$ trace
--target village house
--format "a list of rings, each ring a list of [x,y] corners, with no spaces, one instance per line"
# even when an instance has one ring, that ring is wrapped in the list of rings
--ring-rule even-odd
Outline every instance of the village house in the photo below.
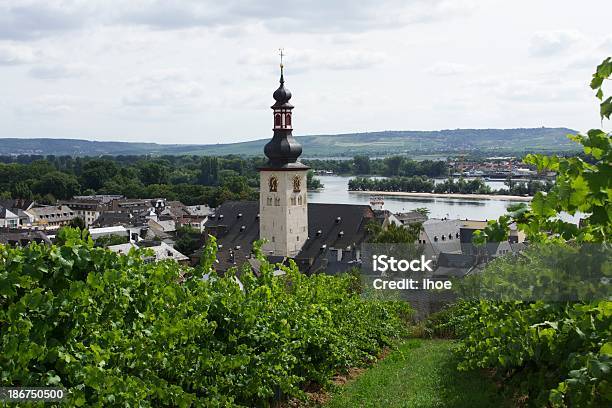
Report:
[[[19,219],[18,215],[12,212],[8,209],[0,205],[0,228],[17,228],[19,224]]]
[[[91,226],[100,216],[104,212],[110,208],[110,203],[114,200],[118,200],[124,197],[120,195],[91,195],[87,196],[76,196],[69,200],[65,200],[58,202],[62,205],[67,205],[74,211],[77,216],[83,220],[86,227]]]
[[[59,205],[53,206],[32,207],[24,212],[30,216],[31,224],[32,226],[39,227],[46,229],[55,229],[70,223],[77,215],[71,208],[65,205]]]
[[[22,228],[28,227],[28,225],[31,221],[31,216],[25,212],[34,206],[35,204],[34,200],[22,199],[2,199],[0,202],[0,207],[3,207],[10,212],[10,213],[17,216],[18,221],[16,226]],[[11,221],[12,222],[6,222],[7,226],[13,225],[15,223]],[[13,218],[12,214],[10,217],[12,220]]]

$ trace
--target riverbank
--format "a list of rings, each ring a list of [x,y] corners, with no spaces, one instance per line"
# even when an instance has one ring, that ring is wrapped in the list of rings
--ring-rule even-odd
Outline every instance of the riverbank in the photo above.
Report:
[[[377,191],[348,191],[351,193],[363,194],[381,196],[398,196],[409,197],[432,198],[470,199],[471,200],[487,200],[510,201],[530,202],[533,197],[518,196],[512,195],[477,194],[442,193],[412,192],[399,192]]]

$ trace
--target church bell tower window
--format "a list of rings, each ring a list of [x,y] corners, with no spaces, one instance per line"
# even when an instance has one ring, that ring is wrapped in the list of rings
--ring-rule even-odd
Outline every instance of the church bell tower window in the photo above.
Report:
[[[278,188],[278,180],[276,177],[272,176],[269,180],[269,191],[272,192],[277,192]]]
[[[300,176],[295,176],[293,179],[293,191],[296,192],[300,192],[301,190],[301,180]]]

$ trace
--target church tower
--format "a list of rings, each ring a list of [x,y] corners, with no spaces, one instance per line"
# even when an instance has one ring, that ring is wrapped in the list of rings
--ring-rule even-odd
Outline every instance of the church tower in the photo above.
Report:
[[[272,94],[276,102],[271,107],[273,111],[273,138],[265,145],[264,152],[268,159],[267,163],[259,169],[260,173],[260,238],[267,240],[263,247],[264,253],[268,255],[294,257],[298,254],[306,240],[308,235],[307,189],[306,183],[308,167],[300,162],[298,158],[302,152],[302,148],[292,135],[292,111],[293,107],[289,102],[292,93],[284,86],[284,80],[282,58],[283,54],[281,50],[281,64],[280,87]]]

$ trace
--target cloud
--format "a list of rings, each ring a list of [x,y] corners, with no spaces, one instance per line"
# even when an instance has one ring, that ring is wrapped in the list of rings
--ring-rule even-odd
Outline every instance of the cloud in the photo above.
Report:
[[[438,62],[426,70],[427,73],[438,76],[452,76],[465,73],[470,70],[468,66],[463,64],[456,63],[450,62]]]
[[[36,115],[59,115],[72,113],[78,110],[79,106],[82,106],[86,103],[79,97],[61,94],[44,94],[30,100],[25,104],[15,107],[15,113],[27,116]]]
[[[282,3],[257,0],[184,0],[179,2],[156,0],[105,1],[101,0],[78,1],[56,0],[6,0],[0,4],[0,38],[23,40],[34,39],[91,26],[140,25],[163,30],[170,30],[200,27],[223,29],[220,33],[235,36],[248,34],[248,30],[243,29],[246,24],[253,23],[260,24],[272,32],[361,32],[377,29],[394,29],[408,24],[441,20],[469,14],[475,8],[472,0],[364,0],[357,2],[350,0],[287,0]]]
[[[71,1],[53,0],[38,1],[30,0],[7,0],[0,3],[0,38],[6,38],[18,40],[25,40],[40,37],[48,34],[61,32],[81,27],[85,22],[85,18],[92,15],[92,3]]]
[[[440,1],[433,1],[425,3],[417,3],[413,9],[411,14],[409,14],[410,22],[428,22],[437,21],[466,16],[472,13],[477,7],[476,2],[471,0],[442,0]]]
[[[527,103],[573,103],[580,99],[588,90],[584,84],[578,81],[569,82],[561,76],[552,76],[548,73],[545,75],[531,76],[527,78],[523,77],[487,77],[470,82],[470,87],[480,88],[488,95],[493,95],[496,99],[510,102]]]
[[[37,52],[31,47],[19,44],[5,43],[0,43],[0,65],[11,65],[26,64],[34,62],[37,60]]]
[[[552,31],[541,31],[537,32],[532,36],[529,48],[529,51],[532,56],[545,57],[561,54],[570,49],[585,38],[583,34],[576,30],[554,30]]]
[[[376,51],[350,50],[332,54],[321,64],[325,67],[335,70],[349,70],[370,68],[383,62],[386,60],[386,54],[382,52]]]
[[[89,67],[82,65],[73,65],[51,64],[49,65],[41,65],[33,67],[29,70],[29,75],[34,78],[47,80],[51,80],[69,78],[75,78],[85,76],[89,71]]]
[[[599,46],[599,49],[610,54],[612,54],[612,35],[608,35],[601,43]]]
[[[166,108],[175,112],[184,111],[188,111],[200,105],[199,102],[204,93],[204,88],[200,82],[192,78],[189,73],[183,70],[161,70],[145,76],[137,77],[128,81],[126,94],[122,97],[122,102],[124,106],[132,108]]]
[[[577,57],[570,61],[567,66],[568,69],[585,69],[594,70],[599,64],[603,58],[599,55],[586,54]]]
[[[379,51],[363,50],[345,50],[337,52],[329,52],[325,53],[320,50],[308,49],[286,49],[285,52],[287,56],[288,66],[292,73],[296,73],[305,72],[313,69],[346,70],[353,70],[370,68],[384,62],[388,56],[384,53]],[[237,63],[252,66],[266,66],[270,67],[277,66],[278,62],[278,57],[270,53],[264,53],[255,49],[248,49],[241,54],[238,58]]]

